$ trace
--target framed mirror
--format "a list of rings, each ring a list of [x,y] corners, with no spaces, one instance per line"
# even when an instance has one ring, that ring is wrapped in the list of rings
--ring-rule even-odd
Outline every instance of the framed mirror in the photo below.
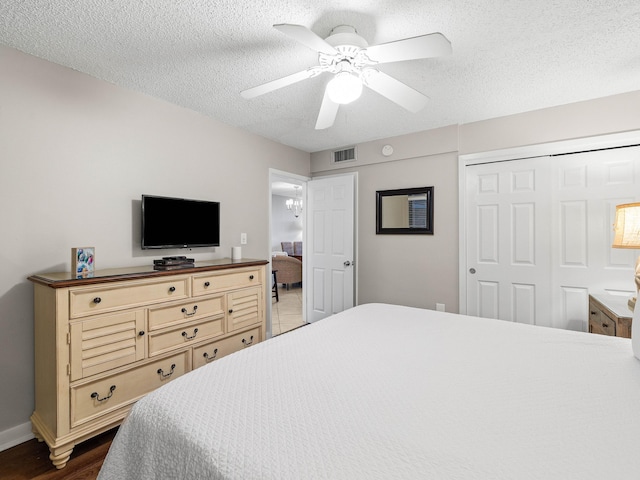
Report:
[[[433,187],[412,188],[376,191],[376,234],[433,234]]]

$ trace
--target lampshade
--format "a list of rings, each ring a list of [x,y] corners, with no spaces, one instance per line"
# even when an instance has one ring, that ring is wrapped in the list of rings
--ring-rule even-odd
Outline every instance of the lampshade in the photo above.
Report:
[[[339,104],[348,104],[360,97],[362,90],[362,81],[354,75],[345,71],[337,73],[331,81],[327,85],[327,94],[332,101]]]
[[[624,204],[616,206],[616,212],[614,228],[614,238],[612,247],[617,248],[640,248],[640,202],[636,203]]]

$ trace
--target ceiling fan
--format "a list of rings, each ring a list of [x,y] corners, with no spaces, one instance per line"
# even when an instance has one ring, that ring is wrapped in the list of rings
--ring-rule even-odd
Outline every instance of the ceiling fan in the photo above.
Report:
[[[334,28],[326,39],[321,38],[305,26],[290,24],[277,24],[273,27],[306,46],[318,52],[320,65],[248,89],[241,92],[242,97],[249,99],[324,73],[330,73],[335,76],[327,84],[315,128],[326,129],[333,125],[340,104],[346,104],[360,97],[363,85],[410,111],[415,113],[424,107],[429,99],[425,95],[392,77],[374,68],[378,64],[442,56],[452,53],[451,44],[445,36],[439,33],[434,33],[371,46],[356,31],[354,27],[343,25]]]

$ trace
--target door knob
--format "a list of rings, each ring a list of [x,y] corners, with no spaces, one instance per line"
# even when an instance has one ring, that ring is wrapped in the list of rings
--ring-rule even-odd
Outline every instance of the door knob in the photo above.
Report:
[[[344,262],[344,266],[347,267],[351,265],[351,262],[347,260],[347,261]]]
[[[470,268],[469,271],[470,274],[474,274],[476,273],[476,269],[474,268]]]

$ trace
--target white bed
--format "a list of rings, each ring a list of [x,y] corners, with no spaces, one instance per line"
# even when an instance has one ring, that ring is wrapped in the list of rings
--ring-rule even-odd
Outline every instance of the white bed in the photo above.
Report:
[[[616,479],[640,479],[640,362],[632,354],[630,340],[383,304],[360,306],[233,354],[175,380],[139,401],[116,435],[98,480],[157,479],[492,479]]]

